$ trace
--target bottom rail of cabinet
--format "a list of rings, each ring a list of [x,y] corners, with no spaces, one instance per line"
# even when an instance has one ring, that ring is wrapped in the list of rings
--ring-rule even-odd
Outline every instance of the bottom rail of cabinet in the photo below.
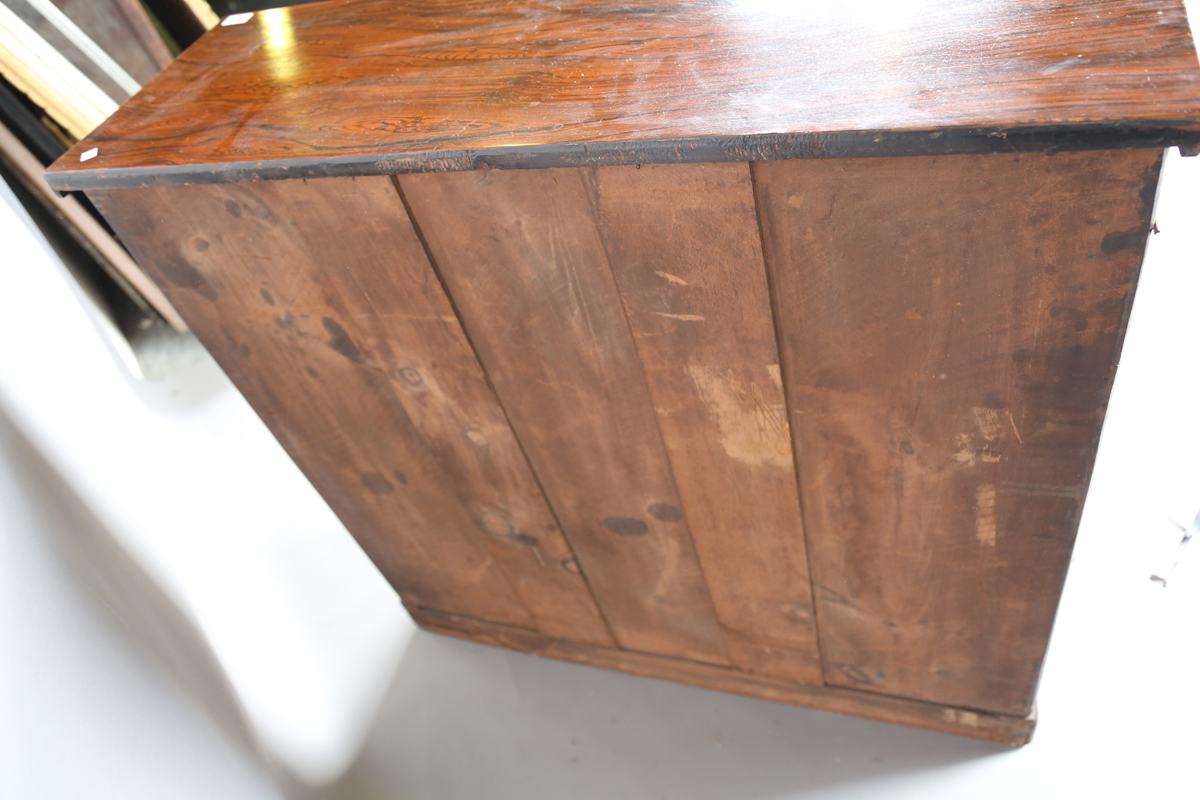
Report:
[[[1036,710],[1024,718],[965,709],[839,687],[811,686],[762,677],[708,664],[633,651],[617,650],[552,639],[528,630],[429,609],[408,607],[409,612],[420,627],[429,631],[540,656],[680,683],[693,686],[892,723],[1020,746],[1029,742],[1036,724]]]

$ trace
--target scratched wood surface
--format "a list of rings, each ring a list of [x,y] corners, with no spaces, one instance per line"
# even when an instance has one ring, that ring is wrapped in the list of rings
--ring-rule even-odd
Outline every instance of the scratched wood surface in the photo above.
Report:
[[[772,162],[753,165],[767,261],[775,285],[784,369],[797,451],[826,683],[1017,716],[1029,711],[1082,508],[1141,255],[1150,226],[1161,151]]]
[[[340,1],[260,12],[246,24],[214,28],[51,170],[49,180],[57,189],[339,174],[468,169],[478,165],[543,166],[664,161],[727,161],[887,153],[1151,146],[1200,142],[1200,69],[1181,0],[1040,0],[896,2],[858,6],[834,0],[795,3],[737,0],[667,0],[636,6],[605,0],[553,4],[536,0],[366,0]],[[80,153],[98,147],[96,157],[80,163]]]
[[[452,608],[534,629],[558,638],[612,647],[613,642],[415,234],[396,191],[387,177],[126,191],[96,196],[104,213],[190,321],[205,344],[386,575],[413,606]]]
[[[529,652],[762,697],[1020,744],[1033,728],[1029,713],[1079,519],[1151,216],[1162,151],[1136,150],[506,170],[103,190],[88,193],[425,627]]]
[[[602,244],[583,173],[574,169],[475,172],[402,176],[397,180],[473,343],[620,646],[630,649],[724,664],[730,659],[694,546],[638,354]]]
[[[820,685],[822,678],[791,443],[749,170],[745,163],[601,168],[588,173],[604,241],[642,363],[686,515],[734,664],[745,670]]]

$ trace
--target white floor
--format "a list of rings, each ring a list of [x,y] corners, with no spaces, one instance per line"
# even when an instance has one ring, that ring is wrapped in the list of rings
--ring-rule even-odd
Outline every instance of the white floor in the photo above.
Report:
[[[1200,551],[1188,556],[1167,589],[1147,579],[1180,538],[1169,518],[1187,521],[1200,505],[1200,163],[1170,152],[1152,237],[1071,570],[1039,694],[1040,723],[1032,745],[1018,749],[748,699],[514,654],[415,631],[388,588],[212,362],[204,362],[163,386],[128,380],[45,248],[0,186],[0,318],[0,798],[437,798],[645,798],[921,798],[1200,797],[1197,720],[1200,713]]]

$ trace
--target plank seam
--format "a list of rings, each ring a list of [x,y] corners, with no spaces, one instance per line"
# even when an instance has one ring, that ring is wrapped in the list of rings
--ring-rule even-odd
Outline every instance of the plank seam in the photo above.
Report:
[[[622,311],[622,317],[637,356],[642,381],[652,406],[654,402],[654,394],[650,386],[640,348],[630,320],[624,297],[612,268],[609,244],[600,217],[597,167],[579,168],[579,176],[590,202],[596,232],[602,243],[606,267]],[[714,621],[721,634],[721,644],[724,655],[730,665],[737,664],[729,647],[708,579],[690,526],[685,517],[688,538],[699,569]],[[676,495],[682,501],[669,449],[661,429],[658,412],[656,407],[654,413],[655,427],[664,456],[669,476]]]
[[[799,507],[812,603],[818,659],[821,665],[822,684],[828,686],[827,676],[828,667],[822,642],[821,617],[817,595],[817,586],[814,576],[814,552],[810,536],[810,528],[801,489],[801,468],[799,450],[796,444],[797,434],[794,427],[792,399],[790,395],[789,369],[784,354],[784,341],[780,323],[781,313],[778,291],[774,278],[773,266],[770,262],[764,228],[764,218],[760,208],[760,192],[756,172],[756,162],[745,162],[750,176],[753,206],[772,318],[772,327],[775,335],[776,353],[779,360],[781,391],[783,395],[796,490],[796,497]]]
[[[433,272],[447,300],[488,387],[509,429],[546,508],[550,514],[572,559],[579,569],[580,576],[598,614],[613,642],[619,646],[619,641],[602,605],[596,595],[570,540],[552,503],[512,423],[508,412],[476,347],[460,311],[401,185],[399,175],[391,175],[389,179],[401,203]],[[536,615],[531,613],[531,618],[536,620]]]

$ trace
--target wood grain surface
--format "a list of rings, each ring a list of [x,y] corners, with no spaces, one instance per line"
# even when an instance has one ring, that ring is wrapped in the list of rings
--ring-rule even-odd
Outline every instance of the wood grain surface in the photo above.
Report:
[[[1200,70],[1181,0],[1027,0],[894,2],[858,6],[827,0],[793,4],[755,0],[669,0],[633,7],[610,0],[481,2],[477,0],[339,0],[257,13],[247,24],[213,29],[50,170],[50,182],[59,189],[282,177],[469,169],[480,165],[532,167],[887,154],[1138,147],[1200,143]],[[79,154],[95,146],[99,155],[81,164]]]
[[[715,164],[601,168],[588,173],[603,237],[643,366],[686,516],[734,663],[744,670],[818,685],[823,683],[789,430],[748,164]]]
[[[583,174],[578,170],[522,170],[403,176],[397,180],[472,341],[619,644],[629,649],[725,664],[730,659],[691,537],[638,353],[606,257]]]
[[[1033,698],[1081,513],[1152,215],[1163,151],[1119,148],[1111,151],[768,161],[473,171],[90,191],[89,196],[427,628],[529,652],[749,695],[1013,743],[1029,740]]]
[[[891,697],[848,688],[805,685],[758,676],[716,666],[634,652],[613,650],[551,640],[528,631],[462,616],[418,609],[413,611],[413,617],[422,629],[544,657],[784,703],[1019,746],[1030,742],[1036,722],[1036,714],[1015,717]]]
[[[446,298],[389,178],[120,191],[96,196],[102,211],[190,321],[207,347],[389,579],[411,604],[474,609],[471,613],[535,629],[558,638],[612,646],[612,640]]]
[[[786,386],[791,406],[827,683],[1018,716],[1029,712],[1084,499],[1151,215],[1161,152],[1122,152],[774,162],[753,165],[767,260],[776,292]]]

